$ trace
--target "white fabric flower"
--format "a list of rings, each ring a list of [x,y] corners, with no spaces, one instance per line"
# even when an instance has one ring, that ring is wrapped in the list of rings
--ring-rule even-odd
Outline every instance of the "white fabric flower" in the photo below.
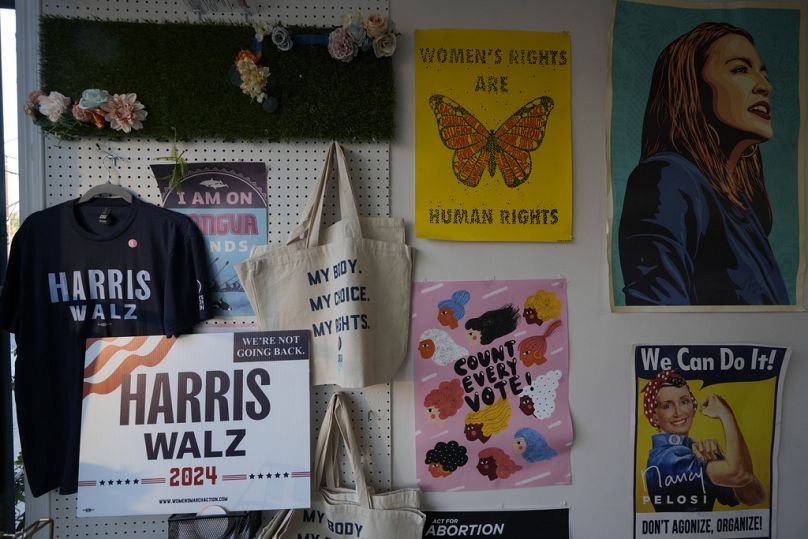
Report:
[[[396,49],[397,39],[395,34],[391,33],[388,33],[373,39],[373,47],[374,53],[377,58],[392,56]]]
[[[50,121],[55,123],[60,119],[61,115],[67,111],[70,104],[71,99],[56,91],[52,91],[50,94],[37,96],[37,102],[39,106],[39,112],[44,115],[47,116]]]
[[[247,95],[261,103],[266,96],[265,90],[268,78],[270,74],[269,68],[264,66],[259,67],[251,58],[245,57],[238,61],[236,66],[242,80],[240,87],[243,93]]]
[[[267,35],[271,30],[271,25],[266,22],[260,22],[258,23],[254,23],[253,26],[255,33],[255,38],[259,43],[263,41],[265,35]]]

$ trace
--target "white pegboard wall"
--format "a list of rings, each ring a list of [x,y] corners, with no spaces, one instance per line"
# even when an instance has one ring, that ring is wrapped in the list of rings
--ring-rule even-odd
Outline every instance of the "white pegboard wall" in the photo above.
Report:
[[[309,26],[337,26],[344,15],[358,12],[364,15],[375,13],[388,14],[389,4],[387,0],[354,0],[337,2],[330,0],[311,1],[307,0],[289,0],[278,2],[269,2],[253,0],[243,0],[249,8],[243,9],[238,0],[42,0],[42,14],[49,15],[83,18],[100,18],[106,20],[131,20],[177,22],[226,22],[230,23],[275,22],[280,21],[286,25]]]
[[[348,398],[355,437],[362,450],[362,458],[368,482],[378,491],[391,489],[391,480],[389,467],[391,458],[390,432],[391,422],[390,384],[385,384],[362,390],[339,390]],[[316,426],[312,433],[312,449],[316,446],[317,437],[330,397],[337,388],[333,386],[315,386],[312,390],[311,404],[312,416],[318,418]],[[350,467],[345,451],[340,451],[340,458],[343,484],[353,485]]]
[[[123,141],[100,139],[82,139],[78,141],[63,141],[49,137],[46,141],[46,204],[50,206],[75,198],[94,185],[108,181],[122,185],[152,203],[160,205],[160,194],[150,164],[167,163],[158,159],[171,154],[171,143],[152,139],[134,139]],[[267,165],[268,221],[268,242],[276,244],[284,242],[298,222],[309,192],[319,177],[329,143],[305,141],[272,144],[260,141],[224,142],[212,140],[197,140],[192,142],[178,142],[177,146],[189,163],[239,162],[244,161],[263,162]],[[389,146],[385,143],[345,144],[346,156],[360,216],[385,216],[389,214]],[[329,183],[331,199],[326,201],[326,222],[332,221],[339,215],[338,204],[334,197],[336,182]],[[104,157],[108,153],[119,156],[114,167],[112,160]]]
[[[109,140],[105,139],[82,139],[78,141],[62,141],[48,137],[46,141],[46,204],[50,206],[75,198],[96,184],[111,181],[130,189],[143,199],[160,205],[160,193],[149,165],[166,162],[157,159],[171,154],[171,143],[152,139]],[[310,190],[319,178],[329,144],[324,141],[305,141],[272,144],[258,141],[224,142],[212,140],[197,140],[193,142],[177,142],[178,146],[190,163],[250,161],[262,161],[267,165],[268,223],[268,243],[282,244],[298,223]],[[355,433],[363,452],[365,472],[371,485],[382,491],[391,487],[391,464],[390,385],[379,385],[363,390],[348,390]],[[66,538],[115,536],[162,537],[167,535],[166,515],[123,518],[80,518],[76,516],[76,495],[62,496],[55,493],[50,494],[52,516],[55,520],[55,538]],[[389,145],[377,144],[351,144],[344,146],[360,215],[367,216],[389,215]],[[326,407],[334,386],[314,386],[312,390],[311,406],[313,430],[312,449]],[[339,213],[335,181],[329,183],[330,197],[325,204],[325,222],[334,221]],[[352,484],[344,452],[341,456],[344,483]],[[209,325],[224,326],[244,325],[244,321],[212,320]],[[109,154],[119,156],[115,161],[104,157]]]
[[[92,19],[179,22],[223,22],[251,24],[255,22],[281,22],[286,25],[336,27],[345,14],[389,13],[388,0],[313,1],[301,0],[271,3],[246,0],[249,10],[240,9],[238,0],[42,0],[42,14]],[[149,166],[171,153],[171,143],[152,139],[131,139],[123,140],[89,139],[62,141],[47,137],[45,143],[45,182],[46,205],[50,206],[75,198],[96,184],[108,181],[121,184],[149,202],[160,204],[160,193]],[[260,141],[180,140],[177,145],[189,163],[255,161],[265,162],[268,174],[268,243],[281,244],[298,223],[310,189],[318,180],[327,149],[327,141],[302,141],[279,144]],[[350,400],[353,425],[362,450],[365,472],[371,485],[382,491],[391,487],[391,434],[390,385],[379,385],[363,390],[344,391]],[[55,538],[70,538],[117,536],[146,537],[167,537],[167,515],[114,518],[77,518],[76,513],[76,495],[62,496],[53,491],[50,495],[51,516],[55,519]],[[349,144],[344,146],[360,216],[389,216],[389,146],[385,144]],[[312,434],[314,443],[329,398],[334,390],[333,386],[314,386],[311,397]],[[340,211],[334,198],[335,184],[331,182],[331,199],[326,201],[325,223],[334,221]],[[220,326],[244,325],[244,321],[214,321],[209,324]],[[120,157],[113,163],[104,157],[108,152]],[[343,471],[348,470],[344,453],[341,457]],[[353,482],[345,472],[342,479],[347,485]]]

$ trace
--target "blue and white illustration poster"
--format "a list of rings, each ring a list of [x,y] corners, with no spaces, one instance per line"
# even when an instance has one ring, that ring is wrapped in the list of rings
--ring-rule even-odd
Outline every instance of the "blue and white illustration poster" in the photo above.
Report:
[[[188,215],[198,225],[206,240],[210,266],[209,270],[215,317],[222,318],[251,317],[255,315],[234,269],[235,265],[248,258],[254,247],[267,244],[267,199],[266,186],[267,176],[265,163],[256,162],[235,162],[231,163],[207,163],[191,164],[178,189],[170,189],[168,178],[174,165],[160,164],[151,166],[160,189],[163,207]]]
[[[691,2],[668,0],[658,2],[618,0],[614,5],[611,50],[607,149],[611,214],[609,220],[610,295],[614,312],[802,311],[805,269],[804,144],[806,99],[802,56],[806,48],[806,5],[768,2]]]

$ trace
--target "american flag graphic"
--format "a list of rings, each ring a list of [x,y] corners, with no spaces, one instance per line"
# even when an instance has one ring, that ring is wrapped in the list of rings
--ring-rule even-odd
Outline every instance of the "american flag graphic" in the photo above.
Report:
[[[153,367],[159,364],[166,356],[176,341],[176,337],[154,336],[137,336],[133,337],[106,338],[102,339],[88,339],[86,344],[83,398],[93,393],[103,395],[110,393],[120,387],[123,375],[130,374],[138,367]]]
[[[164,484],[165,482],[165,478],[144,478],[139,482],[142,484]]]
[[[244,480],[248,479],[246,474],[231,474],[229,475],[223,475],[222,477],[223,481],[233,481]]]

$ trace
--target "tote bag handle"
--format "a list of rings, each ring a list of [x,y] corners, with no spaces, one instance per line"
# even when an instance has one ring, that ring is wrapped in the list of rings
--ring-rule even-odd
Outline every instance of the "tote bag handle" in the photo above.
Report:
[[[338,482],[338,472],[336,462],[336,452],[338,448],[338,442],[340,438],[347,452],[353,473],[359,505],[368,509],[372,508],[372,502],[360,457],[359,447],[354,434],[344,397],[336,392],[331,398],[318,437],[315,455],[315,488],[320,488],[324,475],[329,487],[333,488]]]
[[[300,223],[291,233],[287,240],[287,245],[303,240],[305,247],[319,246],[319,237],[322,226],[322,218],[327,184],[333,169],[333,161],[337,164],[338,195],[341,217],[341,221],[345,226],[350,237],[361,238],[362,232],[355,198],[348,171],[345,157],[342,147],[336,142],[332,142],[329,147],[318,182],[310,195]]]

